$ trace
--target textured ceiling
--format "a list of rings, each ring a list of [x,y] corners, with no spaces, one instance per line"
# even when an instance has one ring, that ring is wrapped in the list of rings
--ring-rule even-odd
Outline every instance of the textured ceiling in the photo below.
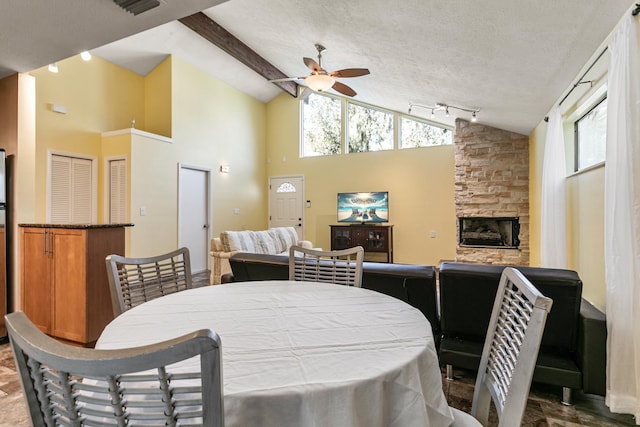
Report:
[[[368,76],[341,80],[359,92],[355,99],[405,113],[410,103],[429,105],[440,103],[480,109],[479,122],[528,135],[578,76],[622,17],[632,8],[634,2],[626,0],[591,1],[573,0],[542,0],[534,2],[491,0],[480,2],[465,1],[407,0],[401,2],[384,0],[327,0],[316,2],[302,2],[295,0],[231,0],[205,10],[206,14],[286,74],[292,76],[305,76],[309,71],[302,62],[302,56],[315,57],[314,42],[328,47],[323,56],[323,65],[328,70],[352,67],[367,67],[372,72]],[[175,21],[93,50],[94,54],[144,75],[170,53],[191,63],[251,96],[266,102],[281,93],[279,89],[179,23]],[[93,38],[91,28],[76,29],[76,43]],[[33,22],[48,22],[50,11],[40,11],[33,16]],[[28,3],[34,8],[42,8],[40,0],[12,0],[10,4]],[[76,6],[85,2],[113,4],[106,0],[66,0]],[[40,40],[43,46],[55,47],[54,36]],[[428,118],[430,111],[414,107],[413,113]],[[440,113],[435,120],[451,125],[454,118],[446,119]],[[0,43],[0,72],[6,64]],[[4,12],[0,18],[1,37],[7,17]],[[53,61],[50,54],[38,66]],[[192,0],[184,3],[218,3]],[[69,55],[88,47],[85,43]],[[459,117],[470,118],[466,113],[460,113]],[[56,8],[66,6],[56,1]]]
[[[18,72],[27,72],[51,63],[129,36],[216,5],[227,0],[160,0],[159,6],[136,16],[122,9],[113,0],[1,0],[0,5],[0,78]]]

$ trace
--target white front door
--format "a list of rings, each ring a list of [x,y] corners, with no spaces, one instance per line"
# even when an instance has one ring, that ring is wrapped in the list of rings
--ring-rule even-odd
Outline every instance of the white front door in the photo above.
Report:
[[[209,171],[205,169],[199,169],[195,167],[180,165],[179,180],[179,209],[178,216],[179,220],[178,241],[178,247],[189,247],[192,274],[207,271],[208,261],[209,223]]]
[[[274,227],[291,226],[295,228],[301,241],[304,235],[303,231],[304,221],[303,213],[304,201],[304,178],[301,176],[289,176],[285,177],[271,177],[269,184],[269,227]]]

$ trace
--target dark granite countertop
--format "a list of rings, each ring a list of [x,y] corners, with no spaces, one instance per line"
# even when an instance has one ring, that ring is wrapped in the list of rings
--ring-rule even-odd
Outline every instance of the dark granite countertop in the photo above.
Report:
[[[101,224],[93,224],[89,223],[81,224],[53,224],[35,223],[31,224],[27,223],[26,224],[18,224],[19,227],[46,228],[55,228],[78,229],[108,228],[127,227],[134,226],[134,224],[130,223]]]

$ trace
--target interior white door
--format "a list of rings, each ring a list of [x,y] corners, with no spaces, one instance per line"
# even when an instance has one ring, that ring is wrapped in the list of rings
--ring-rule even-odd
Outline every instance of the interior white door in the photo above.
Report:
[[[178,239],[179,247],[189,247],[192,274],[207,271],[208,261],[209,221],[209,171],[181,165],[179,175],[179,222]]]
[[[290,226],[295,227],[299,237],[302,241],[304,233],[303,226],[304,228],[304,177],[300,176],[288,176],[284,177],[271,177],[269,184],[269,227],[273,227]]]

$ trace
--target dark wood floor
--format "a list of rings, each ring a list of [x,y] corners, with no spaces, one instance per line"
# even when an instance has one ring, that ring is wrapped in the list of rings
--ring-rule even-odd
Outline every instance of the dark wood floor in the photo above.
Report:
[[[574,406],[565,406],[560,403],[560,389],[547,387],[534,384],[531,390],[523,424],[523,426],[541,427],[545,426],[554,427],[609,426],[636,426],[633,416],[612,414],[605,405],[603,397],[574,393]],[[0,416],[0,426],[13,427],[30,426],[19,380],[10,348],[8,344],[0,344],[0,406],[2,414]],[[455,370],[455,381],[448,381],[443,377],[443,390],[450,405],[466,411],[470,411],[475,379],[475,372]],[[201,285],[208,284],[208,272],[194,275],[194,284]],[[497,425],[496,418],[494,413],[492,425]]]

